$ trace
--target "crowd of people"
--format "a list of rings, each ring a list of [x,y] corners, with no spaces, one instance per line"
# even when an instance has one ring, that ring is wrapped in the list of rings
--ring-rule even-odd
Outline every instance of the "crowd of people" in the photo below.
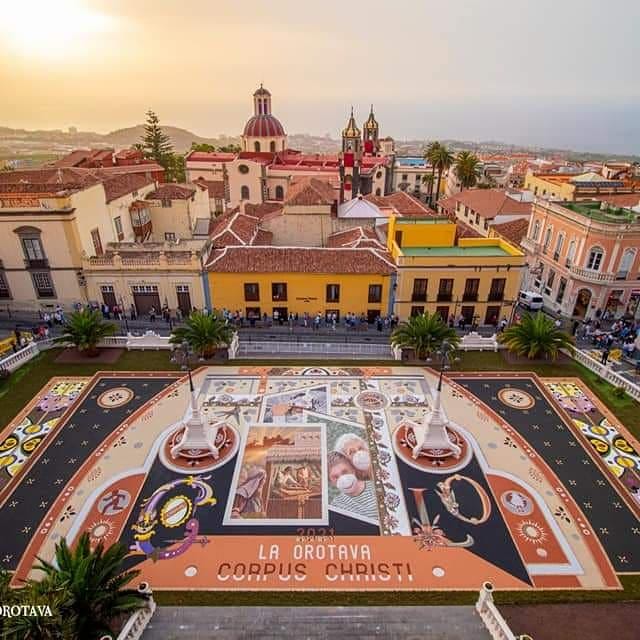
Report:
[[[640,351],[640,322],[633,319],[620,319],[615,321],[606,329],[599,320],[592,321],[588,320],[581,324],[575,322],[573,326],[573,332],[577,339],[588,342],[601,351],[601,363],[607,365],[612,350],[616,347],[620,349],[624,357],[631,359]],[[636,361],[636,369],[640,370],[640,357]]]

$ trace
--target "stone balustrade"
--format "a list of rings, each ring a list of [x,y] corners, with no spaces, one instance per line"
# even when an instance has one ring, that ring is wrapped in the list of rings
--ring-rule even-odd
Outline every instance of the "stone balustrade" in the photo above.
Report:
[[[483,351],[487,350],[497,352],[500,345],[498,344],[496,333],[488,337],[483,336],[476,332],[472,331],[467,334],[461,339],[459,348],[464,351]]]
[[[588,282],[599,283],[608,283],[616,281],[616,273],[604,272],[581,268],[574,265],[569,268],[571,275],[578,279]]]
[[[489,582],[484,582],[480,591],[478,599],[475,606],[476,611],[482,620],[493,640],[532,640],[529,636],[525,635],[515,636],[508,624],[499,611],[493,599],[493,585]]]

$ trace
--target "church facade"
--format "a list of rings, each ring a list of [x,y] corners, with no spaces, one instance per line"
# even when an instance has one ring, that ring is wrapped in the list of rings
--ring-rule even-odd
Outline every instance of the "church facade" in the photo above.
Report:
[[[383,196],[391,191],[394,160],[394,147],[392,138],[379,139],[379,126],[372,107],[369,115],[361,130],[357,127],[353,110],[343,131],[341,151],[335,154],[306,154],[289,148],[285,128],[272,111],[272,94],[261,85],[253,94],[253,114],[245,125],[241,140],[241,151],[237,153],[207,152],[192,151],[186,157],[187,181],[194,182],[203,180],[217,183],[224,192],[227,207],[283,202],[291,184],[304,177],[314,177],[329,183],[334,187],[337,204],[365,195]]]

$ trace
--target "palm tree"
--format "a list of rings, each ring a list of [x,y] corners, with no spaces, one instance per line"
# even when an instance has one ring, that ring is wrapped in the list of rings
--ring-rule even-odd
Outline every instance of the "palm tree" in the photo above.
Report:
[[[430,205],[432,204],[433,194],[433,185],[435,181],[435,158],[437,149],[439,149],[441,145],[438,141],[432,141],[427,147],[424,157],[427,162],[431,165],[431,173],[429,178],[425,175],[422,181],[429,185],[428,200]]]
[[[64,539],[55,546],[55,564],[40,559],[33,569],[44,573],[44,578],[39,582],[33,581],[27,584],[36,595],[60,598],[58,604],[67,620],[73,623],[73,634],[68,636],[61,633],[60,638],[81,638],[91,640],[113,632],[112,624],[124,614],[129,614],[144,606],[147,596],[139,591],[126,587],[140,572],[136,570],[122,571],[122,564],[128,553],[125,545],[117,543],[106,549],[101,541],[92,551],[89,536],[87,532],[81,535],[75,548],[71,550]]]
[[[469,151],[462,151],[458,153],[455,162],[455,171],[457,176],[460,181],[462,189],[466,188],[470,188],[476,185],[478,176],[480,161],[476,155]]]
[[[446,339],[454,348],[459,341],[456,331],[445,323],[439,314],[432,314],[426,313],[410,317],[407,321],[402,322],[394,331],[391,336],[391,342],[392,346],[413,348],[418,359],[424,359],[439,348]]]
[[[105,322],[98,311],[92,311],[85,309],[81,311],[72,313],[69,317],[64,327],[64,334],[56,341],[71,343],[80,351],[84,351],[88,356],[93,357],[98,355],[99,351],[97,345],[104,337],[113,335],[116,330],[116,325],[109,322]]]
[[[170,343],[179,345],[186,341],[193,350],[201,357],[207,359],[212,357],[217,347],[221,345],[229,345],[234,332],[224,319],[214,314],[206,315],[200,312],[193,312],[186,320],[183,326],[176,328],[170,338]]]
[[[435,200],[436,205],[439,198],[441,182],[443,172],[451,167],[454,161],[454,158],[451,152],[444,145],[440,145],[435,149],[432,161],[434,166],[437,171],[437,182]]]
[[[429,173],[422,176],[422,183],[427,186],[427,196],[426,200],[430,203],[432,197],[433,187],[435,179],[433,173]]]
[[[499,340],[512,352],[520,356],[526,356],[531,359],[543,357],[555,361],[558,355],[562,349],[573,350],[573,338],[567,333],[556,327],[552,319],[538,311],[535,315],[525,312],[520,322],[509,327],[499,336]]]

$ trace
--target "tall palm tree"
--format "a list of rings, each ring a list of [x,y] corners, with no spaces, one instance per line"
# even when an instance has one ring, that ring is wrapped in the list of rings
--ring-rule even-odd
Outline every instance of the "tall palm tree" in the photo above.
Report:
[[[573,350],[573,338],[567,333],[556,327],[552,319],[540,312],[539,312],[534,315],[525,312],[519,323],[513,325],[500,334],[499,339],[510,351],[520,356],[526,356],[531,359],[543,357],[555,361],[559,354],[561,349]]]
[[[425,160],[431,165],[431,174],[428,174],[423,177],[423,182],[429,185],[428,198],[429,204],[432,204],[433,194],[433,186],[435,182],[435,172],[436,168],[434,163],[437,149],[442,145],[437,141],[432,141],[427,147],[424,156]]]
[[[426,312],[419,315],[413,316],[399,325],[391,335],[391,344],[395,346],[413,348],[418,359],[424,359],[439,348],[446,339],[454,348],[459,341],[456,331],[444,322],[439,314],[430,314]]]
[[[84,351],[89,357],[97,356],[99,352],[97,345],[104,337],[113,335],[116,330],[116,325],[109,322],[105,322],[98,311],[91,311],[86,308],[81,311],[72,313],[69,317],[64,327],[64,333],[57,341],[62,342],[71,343],[80,351]]]
[[[206,359],[212,357],[217,347],[221,345],[228,345],[233,337],[234,332],[224,319],[214,314],[206,315],[200,312],[194,312],[189,316],[181,327],[176,328],[170,338],[169,343],[179,345],[186,341],[193,350],[201,357]]]
[[[437,171],[437,182],[435,198],[436,205],[440,195],[441,180],[443,172],[451,167],[454,161],[454,158],[451,152],[443,145],[439,145],[434,152],[432,161],[434,166]]]
[[[470,188],[476,185],[478,177],[480,161],[476,155],[469,151],[460,151],[456,157],[454,168],[457,176],[460,181],[462,189],[466,188]]]
[[[30,582],[29,587],[37,594],[51,596],[55,594],[63,600],[59,604],[66,619],[73,622],[73,635],[68,636],[61,634],[61,638],[70,637],[91,640],[113,632],[112,623],[122,615],[131,613],[144,606],[147,596],[126,586],[140,573],[136,570],[122,571],[122,564],[128,552],[125,545],[117,543],[106,549],[102,543],[91,549],[89,536],[86,532],[81,535],[75,548],[71,550],[64,539],[55,547],[55,564],[40,559],[33,569],[45,573],[41,582]]]

